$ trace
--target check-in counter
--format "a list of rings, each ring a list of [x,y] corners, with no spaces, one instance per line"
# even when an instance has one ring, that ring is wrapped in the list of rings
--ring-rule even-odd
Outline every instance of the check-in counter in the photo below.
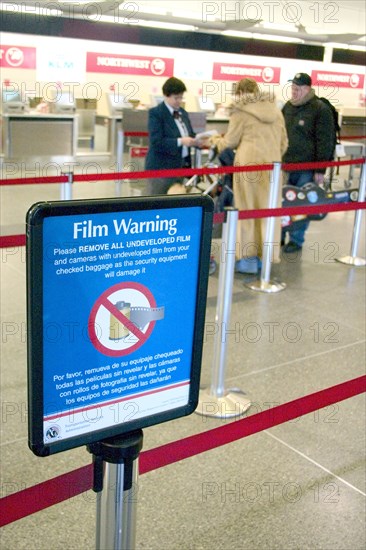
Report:
[[[36,113],[14,114],[3,114],[4,158],[24,158],[44,156],[76,156],[78,132],[78,116],[72,113],[68,114],[40,114]]]

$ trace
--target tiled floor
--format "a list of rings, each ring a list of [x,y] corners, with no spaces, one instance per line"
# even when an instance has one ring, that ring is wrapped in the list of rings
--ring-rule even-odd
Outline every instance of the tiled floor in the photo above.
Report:
[[[156,550],[359,550],[365,549],[365,398],[360,395],[268,430],[144,475],[140,477],[137,501],[137,549]],[[338,212],[310,225],[302,257],[289,256],[272,267],[272,277],[286,283],[286,290],[276,294],[256,293],[244,285],[252,276],[235,275],[232,299],[231,326],[234,332],[228,336],[225,388],[238,388],[246,392],[252,403],[248,415],[365,374],[365,268],[345,265],[335,260],[350,252],[354,213]],[[37,458],[29,450],[27,444],[25,268],[24,248],[1,249],[1,315],[2,337],[1,366],[2,419],[1,456],[1,497],[89,463],[91,458],[83,447],[45,458]],[[2,550],[87,550],[95,547],[95,494],[91,491],[7,526],[0,531]],[[25,214],[30,205],[39,200],[59,198],[59,187],[42,185],[1,189],[1,224],[5,234],[23,227]],[[230,422],[194,415],[144,430],[144,450]],[[209,327],[215,320],[219,268],[209,281],[202,377],[202,384],[210,384],[213,354],[213,339]],[[74,185],[74,196],[114,196],[114,182]],[[365,257],[364,221],[358,255]],[[123,194],[137,194],[136,188],[125,184]]]

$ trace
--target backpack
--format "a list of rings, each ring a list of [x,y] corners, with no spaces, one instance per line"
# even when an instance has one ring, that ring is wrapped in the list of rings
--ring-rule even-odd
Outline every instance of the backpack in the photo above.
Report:
[[[334,148],[335,150],[336,145],[340,143],[341,139],[340,133],[341,129],[341,128],[339,124],[339,114],[335,107],[334,106],[327,98],[323,97],[319,97],[319,100],[323,102],[331,111],[333,116],[334,126],[334,133],[333,138]]]

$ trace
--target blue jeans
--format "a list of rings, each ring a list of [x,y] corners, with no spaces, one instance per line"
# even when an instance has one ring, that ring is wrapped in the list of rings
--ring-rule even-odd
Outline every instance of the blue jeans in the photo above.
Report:
[[[289,240],[302,247],[305,239],[305,233],[309,226],[310,221],[306,219],[296,222],[296,228],[292,229],[291,225],[287,228],[283,228],[282,233],[282,240],[285,240],[285,235],[288,230],[289,234]],[[288,173],[288,179],[287,184],[292,185],[297,187],[301,187],[308,183],[313,181],[314,176],[314,172],[310,170],[306,171],[297,171]]]

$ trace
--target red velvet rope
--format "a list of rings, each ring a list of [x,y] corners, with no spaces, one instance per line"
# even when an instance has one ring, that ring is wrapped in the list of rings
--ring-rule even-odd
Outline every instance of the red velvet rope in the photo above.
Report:
[[[362,140],[366,139],[366,136],[358,135],[352,136],[345,136],[341,135],[341,139],[342,141],[347,140],[358,139],[362,139]]]
[[[124,136],[129,137],[148,137],[150,133],[146,132],[134,132],[130,131],[132,132],[124,132]],[[366,139],[366,136],[359,135],[353,136],[345,136],[341,135],[341,140],[361,139]]]
[[[339,211],[348,211],[366,209],[366,202],[356,202],[352,203],[326,204],[318,205],[285,207],[270,209],[263,209],[243,211],[239,211],[239,220],[246,219],[286,216],[304,214],[312,214],[327,213]],[[26,242],[26,235],[11,235],[9,236],[0,236],[0,248],[9,248],[17,246],[25,246]],[[214,224],[224,224],[226,213],[224,212],[214,214],[213,221]]]
[[[179,461],[230,443],[254,434],[360,394],[366,392],[366,375],[365,375],[308,395],[245,418],[230,423],[211,430],[190,436],[141,453],[139,463],[139,472],[143,474]],[[51,479],[0,499],[0,527],[25,517],[91,489],[93,484],[93,470],[92,465],[88,465]]]
[[[94,181],[123,180],[130,179],[150,179],[166,177],[186,177],[216,174],[221,174],[241,172],[246,172],[269,171],[273,169],[273,163],[259,165],[206,167],[202,168],[186,168],[171,170],[153,170],[135,171],[111,173],[89,174],[73,174],[73,182]],[[312,163],[286,163],[281,165],[282,170],[286,171],[309,170],[323,169],[330,167],[364,164],[365,160],[365,156],[357,159],[352,159],[340,161],[332,161]],[[39,177],[31,178],[16,178],[0,179],[0,185],[13,185],[57,183],[66,183],[68,180],[68,174],[60,176]]]

